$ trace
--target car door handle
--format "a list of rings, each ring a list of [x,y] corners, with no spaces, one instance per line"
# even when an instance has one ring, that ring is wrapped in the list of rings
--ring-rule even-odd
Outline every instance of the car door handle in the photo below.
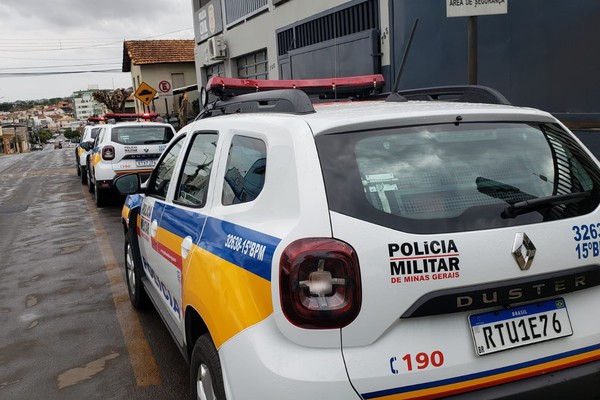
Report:
[[[186,259],[191,249],[193,242],[191,236],[186,236],[182,242],[181,245],[181,254],[183,259]]]
[[[158,223],[157,220],[153,220],[151,223],[150,228],[150,233],[151,237],[155,237],[156,235]]]

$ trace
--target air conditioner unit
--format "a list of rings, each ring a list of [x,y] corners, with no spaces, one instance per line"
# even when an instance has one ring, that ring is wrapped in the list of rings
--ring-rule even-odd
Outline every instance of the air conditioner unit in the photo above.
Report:
[[[224,37],[221,35],[218,36],[214,36],[208,39],[208,53],[209,59],[214,60],[227,59],[227,46]]]

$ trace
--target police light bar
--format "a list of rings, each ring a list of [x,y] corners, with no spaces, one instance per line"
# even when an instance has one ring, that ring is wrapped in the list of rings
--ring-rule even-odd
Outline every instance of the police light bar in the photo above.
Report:
[[[150,120],[158,117],[158,113],[108,113],[104,115],[104,119],[108,120],[111,119],[117,121],[131,120],[144,119]]]
[[[92,123],[91,124],[103,122],[105,121],[104,117],[88,117],[87,119],[88,123]]]
[[[249,79],[231,78],[215,76],[208,81],[206,88],[207,92],[220,96],[233,96],[248,93],[262,91],[286,89],[299,89],[305,92],[309,95],[319,95],[327,97],[331,97],[335,95],[361,95],[383,87],[384,83],[383,75],[379,74],[370,75],[336,78],[303,79],[295,80],[269,80]]]

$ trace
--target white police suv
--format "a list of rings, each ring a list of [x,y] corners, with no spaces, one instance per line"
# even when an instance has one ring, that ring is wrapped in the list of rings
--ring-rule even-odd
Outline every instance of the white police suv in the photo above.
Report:
[[[600,396],[600,319],[595,317],[600,298],[600,165],[564,125],[545,111],[511,106],[498,92],[480,87],[455,87],[405,91],[386,97],[368,94],[382,87],[382,76],[302,81],[259,81],[214,77],[207,88],[219,98],[171,141],[146,182],[137,174],[118,177],[114,186],[128,196],[123,211],[127,284],[135,308],[153,302],[190,365],[192,397],[206,399],[323,399],[496,398],[580,398]],[[321,92],[328,100],[313,104],[309,96]]]
[[[125,173],[138,173],[144,178],[148,176],[169,141],[173,138],[175,131],[170,124],[147,121],[135,121],[101,125],[93,144],[84,141],[80,146],[89,152],[87,158],[88,184],[90,193],[94,194],[95,202],[98,207],[104,206],[110,198],[117,195],[113,190],[112,184],[115,177]]]
[[[81,143],[88,142],[90,147],[102,126],[96,125],[86,125],[84,128],[83,134],[81,138],[80,143],[75,150],[75,156],[77,172],[77,175],[81,177],[81,184],[87,184],[88,179],[87,166],[87,158],[90,152],[89,150],[85,150],[81,145]]]

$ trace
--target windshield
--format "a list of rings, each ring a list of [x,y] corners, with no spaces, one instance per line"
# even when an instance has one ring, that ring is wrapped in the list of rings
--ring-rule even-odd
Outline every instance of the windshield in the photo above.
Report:
[[[600,197],[600,174],[594,163],[571,137],[557,125],[512,123],[464,123],[457,126],[453,124],[434,125],[320,136],[316,139],[324,171],[326,187],[332,210],[393,228],[416,233],[437,233],[486,229],[505,226],[520,225],[572,217],[590,212],[597,207]]]
[[[173,136],[173,131],[168,127],[147,125],[145,126],[133,126],[115,127],[112,129],[111,140],[117,143],[128,145],[161,144],[164,144],[169,142]]]

